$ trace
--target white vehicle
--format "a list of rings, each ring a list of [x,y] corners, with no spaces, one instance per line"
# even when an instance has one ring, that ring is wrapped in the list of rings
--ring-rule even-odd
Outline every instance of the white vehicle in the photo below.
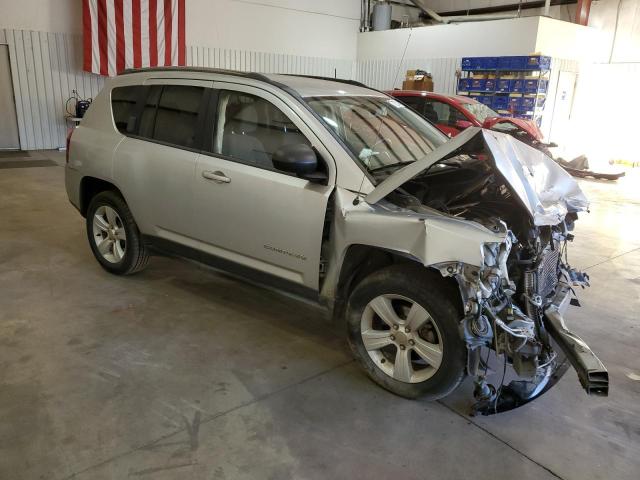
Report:
[[[352,351],[368,375],[381,386],[404,397],[440,398],[452,392],[467,374],[476,378],[476,412],[492,413],[517,407],[547,390],[567,368],[566,355],[588,393],[607,394],[607,372],[585,343],[565,329],[562,315],[572,296],[572,285],[586,284],[586,276],[569,268],[563,258],[574,220],[589,205],[574,180],[544,154],[504,134],[471,127],[450,141],[427,121],[391,97],[354,82],[297,76],[265,75],[192,68],[161,68],[127,72],[113,79],[103,89],[69,140],[66,185],[70,200],[86,218],[88,240],[98,262],[109,272],[128,275],[143,268],[152,252],[183,256],[316,300],[346,322]],[[489,385],[484,351],[503,356],[518,378],[508,385]]]

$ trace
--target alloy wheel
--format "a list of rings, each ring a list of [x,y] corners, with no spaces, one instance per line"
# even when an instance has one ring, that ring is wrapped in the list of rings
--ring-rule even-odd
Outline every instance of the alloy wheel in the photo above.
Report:
[[[96,247],[104,259],[111,263],[118,263],[123,259],[126,251],[126,232],[122,221],[116,210],[107,205],[102,205],[95,210],[93,221],[93,234]]]
[[[385,294],[376,297],[369,302],[364,310],[361,321],[361,337],[367,352],[378,368],[396,380],[408,383],[419,383],[431,378],[437,371],[442,363],[443,343],[439,329],[426,309],[411,299],[398,295]]]

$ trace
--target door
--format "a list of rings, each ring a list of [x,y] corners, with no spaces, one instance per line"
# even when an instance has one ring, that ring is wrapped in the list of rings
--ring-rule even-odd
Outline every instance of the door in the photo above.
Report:
[[[0,150],[5,149],[19,149],[20,147],[14,94],[12,81],[8,45],[0,45],[0,142]]]
[[[275,95],[257,88],[215,82],[216,97],[211,106],[211,135],[207,149],[209,153],[200,155],[197,165],[194,192],[195,238],[203,244],[199,247],[209,253],[261,273],[276,277],[289,283],[317,291],[319,284],[320,253],[328,199],[332,190],[335,168],[328,152],[298,115]],[[329,179],[323,183],[314,183],[276,169],[271,160],[273,154],[281,145],[305,143],[314,147],[319,155],[319,164],[328,174]]]
[[[116,149],[114,156],[114,177],[131,209],[140,229],[143,233],[182,243],[192,232],[192,209],[194,176],[201,139],[208,97],[211,91],[212,82],[190,80],[148,81],[144,87],[122,87],[113,89],[111,97],[115,125],[125,136]],[[141,89],[142,93],[133,103],[127,89]]]

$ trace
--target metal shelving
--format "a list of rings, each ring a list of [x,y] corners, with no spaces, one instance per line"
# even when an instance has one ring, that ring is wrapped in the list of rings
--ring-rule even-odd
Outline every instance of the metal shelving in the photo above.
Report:
[[[537,55],[533,56],[475,57],[466,57],[462,59],[462,75],[458,81],[457,94],[462,95],[468,95],[485,104],[504,116],[512,116],[517,118],[534,119],[539,126],[547,94],[551,67],[551,57]]]

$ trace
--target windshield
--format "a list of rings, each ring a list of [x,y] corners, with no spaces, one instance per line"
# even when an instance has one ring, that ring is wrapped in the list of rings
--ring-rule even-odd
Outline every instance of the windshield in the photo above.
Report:
[[[461,106],[470,113],[482,124],[487,118],[498,117],[501,116],[492,109],[481,103],[461,103]]]
[[[357,96],[328,96],[326,97],[306,97],[306,101],[314,111],[320,115],[329,128],[339,136],[353,154],[369,172],[406,164],[422,158],[447,140],[442,133],[403,104],[389,97]]]

